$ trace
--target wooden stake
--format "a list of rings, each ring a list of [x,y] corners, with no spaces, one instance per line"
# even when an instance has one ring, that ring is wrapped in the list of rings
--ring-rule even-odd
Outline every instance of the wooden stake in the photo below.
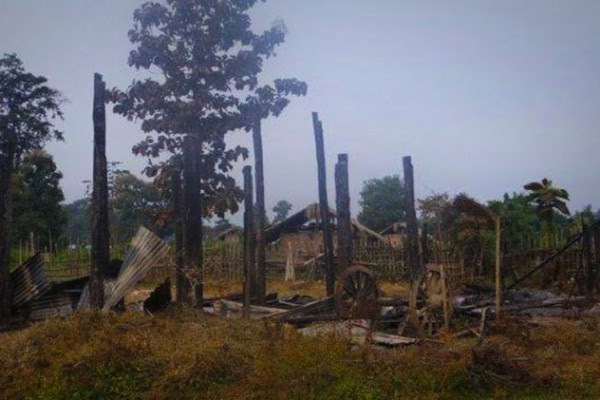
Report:
[[[501,220],[498,215],[495,219],[495,311],[496,319],[499,320],[501,312]]]
[[[110,255],[110,244],[108,201],[108,184],[106,150],[106,128],[105,105],[105,95],[106,87],[101,75],[95,73],[94,80],[94,93],[93,116],[94,132],[93,185],[91,215],[92,213],[91,234],[92,243],[91,247],[90,290],[90,307],[95,308],[101,308],[104,303],[103,271],[108,268]]]
[[[588,298],[592,298],[594,293],[595,279],[594,273],[594,269],[592,264],[591,239],[591,235],[589,227],[588,228],[584,222],[582,225],[582,231],[583,235],[582,240],[582,253],[584,266],[586,285],[585,284],[586,295]]]
[[[449,324],[450,318],[449,311],[448,294],[448,290],[446,277],[444,264],[440,264],[440,276],[442,283],[442,297],[443,295],[442,301],[444,317],[444,327],[447,331],[449,328]]]
[[[597,225],[594,230],[593,236],[594,242],[595,267],[595,275],[596,279],[595,281],[596,293],[600,292],[600,225]]]
[[[352,236],[351,225],[349,185],[348,158],[347,154],[338,154],[338,162],[335,167],[336,208],[337,218],[338,265],[337,273],[340,273],[350,266],[352,259]]]
[[[244,237],[243,241],[244,245],[243,253],[244,273],[244,316],[249,317],[251,299],[255,294],[256,281],[255,260],[256,249],[254,237],[254,220],[253,191],[252,174],[250,165],[243,168],[244,182]]]
[[[261,123],[259,118],[253,126],[253,135],[255,162],[256,198],[256,263],[256,276],[257,284],[256,288],[258,304],[265,305],[266,287],[266,258],[265,247],[266,247],[264,234],[265,226],[265,198],[264,179],[263,156],[262,138],[261,129]]]
[[[330,296],[334,294],[335,279],[333,253],[333,241],[330,224],[328,200],[327,195],[325,156],[324,153],[324,144],[322,124],[318,117],[318,113],[314,112],[312,114],[313,125],[316,147],[316,151],[318,171],[318,182],[319,202],[321,219],[321,223],[323,234],[324,248],[326,268],[326,287],[327,295]]]

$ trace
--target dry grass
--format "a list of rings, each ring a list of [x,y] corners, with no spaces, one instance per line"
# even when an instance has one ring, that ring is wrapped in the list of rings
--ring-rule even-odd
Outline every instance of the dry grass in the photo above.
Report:
[[[208,316],[196,310],[174,308],[166,313],[152,317],[133,313],[122,315],[89,313],[38,324],[26,330],[0,335],[0,399],[128,399],[132,398],[257,399],[390,399],[523,398],[598,398],[600,394],[600,325],[598,320],[575,321],[557,320],[533,327],[525,321],[510,320],[494,328],[495,332],[478,345],[475,339],[459,340],[447,335],[445,344],[428,344],[393,350],[375,350],[369,347],[353,349],[342,339],[330,337],[311,339],[298,336],[295,332],[262,322],[224,319]]]

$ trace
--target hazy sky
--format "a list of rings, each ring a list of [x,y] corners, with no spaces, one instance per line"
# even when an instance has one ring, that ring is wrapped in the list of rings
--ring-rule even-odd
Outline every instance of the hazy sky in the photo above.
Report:
[[[296,77],[309,83],[309,96],[295,100],[278,119],[270,119],[263,125],[267,207],[284,198],[292,202],[296,209],[317,199],[316,163],[310,112],[318,110],[324,126],[331,203],[333,198],[333,169],[337,152],[349,153],[353,213],[358,211],[358,196],[363,180],[401,172],[401,156],[413,156],[417,198],[435,191],[466,192],[483,201],[499,197],[505,192],[520,191],[524,182],[549,177],[572,194],[571,207],[577,209],[589,203],[600,206],[600,1],[566,0],[515,1],[271,0],[256,6],[252,12],[256,29],[265,29],[276,19],[284,19],[290,33],[276,58],[267,61],[263,82],[279,77]],[[126,87],[137,72],[126,65],[130,44],[126,38],[138,0],[0,0],[0,53],[16,51],[30,71],[47,76],[53,86],[61,90],[70,102],[64,106],[66,142],[48,145],[65,177],[63,183],[68,202],[81,197],[92,170],[92,87],[94,71],[102,73],[109,86]],[[122,162],[134,172],[139,172],[146,162],[131,155],[131,146],[143,137],[136,126],[118,116],[108,115],[108,159]],[[250,144],[249,135],[233,134],[232,141]]]

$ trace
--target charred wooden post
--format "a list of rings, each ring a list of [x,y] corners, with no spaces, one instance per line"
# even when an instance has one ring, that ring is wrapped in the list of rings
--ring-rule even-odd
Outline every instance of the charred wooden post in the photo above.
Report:
[[[183,160],[184,200],[183,208],[184,210],[184,256],[185,270],[188,274],[187,279],[193,278],[197,304],[202,304],[202,214],[201,197],[199,173],[199,159],[197,139],[189,135],[184,139]],[[192,300],[188,294],[186,302],[191,304]]]
[[[338,162],[335,167],[336,206],[337,216],[337,230],[338,252],[338,265],[337,272],[338,274],[344,271],[351,265],[352,259],[352,237],[350,215],[349,175],[348,166],[348,158],[347,154],[338,154]]]
[[[409,269],[409,274],[411,283],[410,288],[409,309],[411,323],[420,330],[419,321],[416,308],[417,302],[418,289],[421,283],[424,273],[423,268],[420,262],[418,240],[418,232],[414,194],[414,179],[413,168],[410,155],[403,158],[403,166],[405,190],[405,207],[407,215],[406,219],[407,227],[407,238],[406,242],[407,258]]]
[[[91,261],[89,291],[90,299],[90,307],[95,308],[101,308],[104,304],[104,296],[103,273],[109,266],[110,256],[109,212],[108,207],[108,183],[106,149],[106,131],[105,98],[106,86],[100,74],[94,74],[94,89],[93,112],[94,136],[93,181],[91,216]]]
[[[594,244],[595,266],[594,265],[595,271],[595,277],[596,279],[595,283],[596,293],[600,292],[600,225],[596,224],[593,235]]]
[[[583,235],[582,240],[582,253],[585,275],[585,288],[586,296],[589,298],[593,297],[594,292],[595,280],[594,272],[592,263],[591,240],[591,233],[589,229],[584,222],[582,227],[582,231]]]
[[[244,228],[243,247],[244,279],[244,295],[243,299],[244,307],[244,316],[248,318],[250,308],[251,298],[255,297],[256,280],[255,267],[255,256],[256,252],[254,234],[255,234],[254,225],[253,187],[252,178],[252,172],[250,166],[243,167],[244,185]]]
[[[495,293],[495,314],[497,321],[500,317],[501,311],[501,220],[499,216],[496,216],[495,221]]]
[[[181,171],[177,168],[173,168],[171,177],[172,193],[172,200],[175,237],[175,252],[176,274],[176,299],[178,303],[185,303],[189,295],[189,281],[186,276],[185,271],[184,248],[184,231],[182,211],[183,200],[182,196],[181,175]]]
[[[13,173],[15,156],[14,145],[10,144],[6,148],[0,149],[0,186],[2,189],[0,191],[0,322],[10,317],[12,304],[12,293],[10,273],[10,227],[12,210],[11,209],[11,177]]]
[[[260,306],[265,304],[266,288],[266,248],[264,232],[265,228],[265,199],[264,180],[263,153],[261,127],[260,119],[253,125],[253,138],[255,162],[256,198],[256,276],[257,285],[256,288],[257,302]]]
[[[313,112],[312,117],[316,148],[316,152],[318,171],[318,180],[319,202],[322,229],[323,233],[324,248],[326,268],[326,291],[329,296],[333,295],[335,287],[335,279],[333,254],[333,241],[329,216],[329,208],[327,195],[326,172],[324,144],[322,124],[318,117],[318,113]]]

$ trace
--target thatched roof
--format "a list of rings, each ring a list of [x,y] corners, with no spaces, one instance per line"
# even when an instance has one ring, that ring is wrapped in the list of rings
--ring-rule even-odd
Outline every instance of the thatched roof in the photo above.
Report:
[[[406,222],[402,221],[399,221],[392,224],[380,232],[380,235],[397,234],[405,233],[407,226]]]
[[[266,244],[271,243],[279,239],[283,233],[298,229],[308,222],[313,220],[320,224],[320,215],[319,206],[317,203],[313,203],[292,215],[283,221],[266,229],[265,234]],[[379,234],[373,231],[361,224],[355,219],[351,219],[351,224],[354,231],[362,233],[375,240],[385,243],[385,239]],[[329,216],[330,220],[335,219],[337,215],[335,210],[329,208]]]

